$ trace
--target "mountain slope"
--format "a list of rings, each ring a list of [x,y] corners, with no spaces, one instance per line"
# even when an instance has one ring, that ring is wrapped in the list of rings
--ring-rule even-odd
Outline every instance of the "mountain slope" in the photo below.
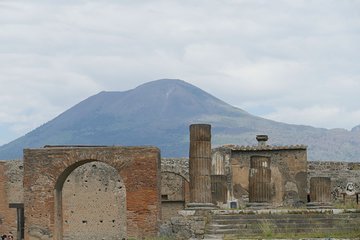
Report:
[[[10,143],[0,147],[0,159],[14,159],[21,158],[23,148],[68,144],[85,145],[154,145],[160,147],[163,157],[179,157],[188,155],[188,124],[203,122],[213,124],[213,145],[228,144],[226,143],[251,145],[255,144],[255,134],[268,134],[270,138],[269,143],[278,145],[299,144],[309,145],[309,160],[358,160],[360,143],[358,126],[351,131],[322,129],[305,126],[285,124],[268,120],[254,116],[240,109],[234,107],[218,99],[196,87],[181,80],[174,80],[164,79],[147,83],[129,91],[121,92],[101,92],[81,102],[40,127],[20,138]]]

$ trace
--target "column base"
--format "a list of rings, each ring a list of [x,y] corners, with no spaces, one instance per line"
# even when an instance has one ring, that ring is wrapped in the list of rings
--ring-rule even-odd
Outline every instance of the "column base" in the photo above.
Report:
[[[331,202],[310,202],[306,204],[306,207],[309,209],[329,209],[333,208],[333,206]]]
[[[187,210],[211,210],[218,209],[218,206],[214,205],[216,204],[210,203],[188,203],[186,209]]]
[[[255,203],[247,203],[246,206],[247,208],[259,210],[260,209],[267,209],[272,208],[272,207],[271,203],[265,203],[267,202],[259,203],[253,202]]]

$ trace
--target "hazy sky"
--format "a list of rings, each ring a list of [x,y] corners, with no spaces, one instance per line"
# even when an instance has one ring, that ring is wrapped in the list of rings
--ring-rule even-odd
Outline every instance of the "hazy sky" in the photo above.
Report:
[[[253,114],[278,121],[329,128],[350,128],[360,124],[360,0],[198,0],[159,1],[123,0],[0,0],[0,144],[7,143],[46,122],[80,101],[103,90],[112,91],[125,91],[145,82],[163,78],[175,78],[182,79],[201,88],[219,98]]]

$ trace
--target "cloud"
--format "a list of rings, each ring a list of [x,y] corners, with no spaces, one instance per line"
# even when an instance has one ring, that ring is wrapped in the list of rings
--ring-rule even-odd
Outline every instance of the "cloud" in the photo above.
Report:
[[[340,124],[349,128],[349,129],[359,124],[360,120],[360,109],[350,111],[346,109],[342,109],[338,107],[330,106],[315,106],[317,105],[306,108],[301,109],[295,108],[281,108],[275,109],[275,111],[269,114],[262,116],[266,118],[272,119],[277,121],[303,125],[309,125],[317,127],[322,127],[326,126],[329,128],[339,128]],[[345,117],[346,115],[345,119],[341,119]]]
[[[1,0],[0,8],[0,124],[6,124],[7,132],[13,132],[14,138],[43,123],[85,98],[102,90],[127,90],[145,82],[161,78],[181,78],[240,108],[259,115],[291,123],[307,124],[324,127],[342,127],[349,128],[360,123],[358,116],[359,108],[356,99],[360,89],[360,71],[358,57],[360,50],[360,19],[358,13],[360,2],[353,1],[321,0],[317,1],[287,0],[264,1],[234,0],[166,1],[162,0],[146,1],[83,0],[79,1],[19,0]],[[320,115],[329,116],[325,122]]]

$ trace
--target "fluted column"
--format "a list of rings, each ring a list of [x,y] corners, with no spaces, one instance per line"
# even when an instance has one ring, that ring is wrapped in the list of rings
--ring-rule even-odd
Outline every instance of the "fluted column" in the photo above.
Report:
[[[191,124],[190,127],[190,138],[189,161],[190,187],[190,203],[194,203],[195,205],[198,203],[212,203],[211,192],[211,125],[205,124]]]
[[[249,203],[271,203],[271,187],[270,185],[271,179],[270,158],[263,156],[252,156],[250,160],[249,181]]]
[[[330,203],[331,201],[331,179],[328,177],[314,177],[310,179],[310,201],[313,203]]]

